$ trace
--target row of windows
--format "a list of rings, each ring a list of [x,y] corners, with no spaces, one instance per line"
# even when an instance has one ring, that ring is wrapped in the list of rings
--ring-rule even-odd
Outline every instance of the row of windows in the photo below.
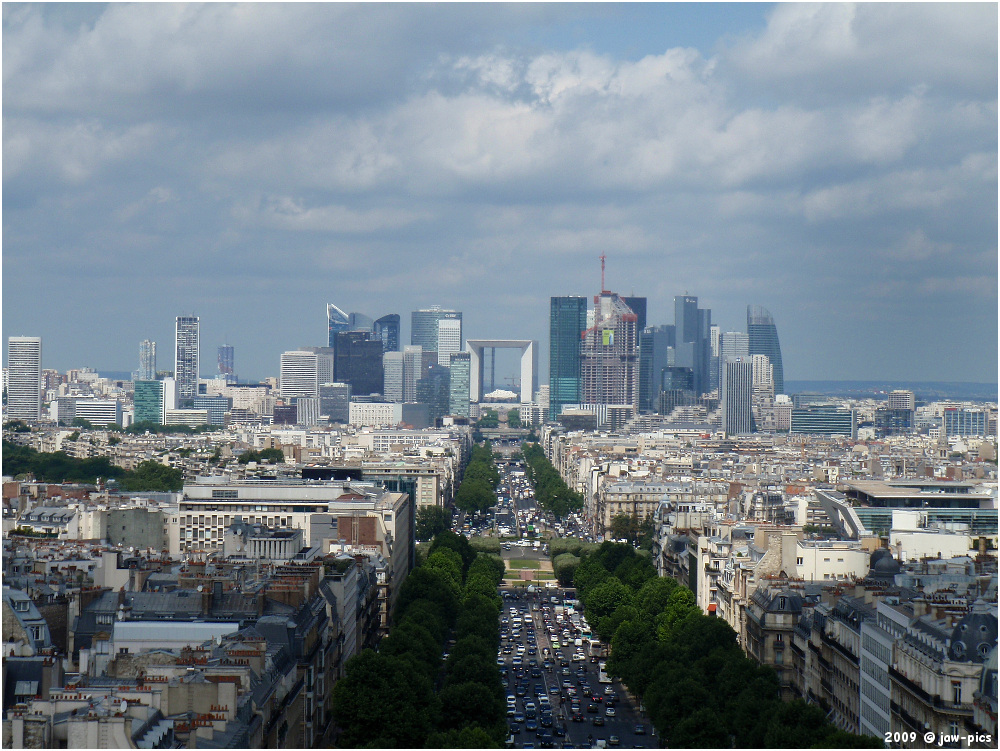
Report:
[[[890,664],[892,659],[891,648],[883,644],[874,638],[871,634],[866,633],[862,635],[862,645],[864,650],[874,655],[882,662],[886,664]]]
[[[865,675],[874,683],[879,684],[889,691],[890,685],[888,676],[888,672],[879,665],[865,656],[861,657],[861,672]]]
[[[861,695],[877,706],[885,712],[888,713],[890,709],[890,704],[889,697],[885,694],[877,690],[874,685],[864,680],[861,685]]]
[[[862,703],[860,710],[861,715],[863,719],[882,736],[890,730],[890,724],[887,718],[877,712],[869,705]]]

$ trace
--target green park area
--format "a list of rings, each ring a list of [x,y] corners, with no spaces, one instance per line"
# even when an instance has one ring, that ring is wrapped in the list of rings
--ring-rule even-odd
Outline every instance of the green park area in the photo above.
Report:
[[[536,560],[516,559],[512,559],[506,562],[509,569],[540,569],[540,562]]]

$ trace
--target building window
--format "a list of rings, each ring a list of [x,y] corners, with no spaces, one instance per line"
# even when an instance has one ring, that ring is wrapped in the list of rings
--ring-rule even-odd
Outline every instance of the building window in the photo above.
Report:
[[[797,565],[801,566],[802,565],[804,564],[804,558],[802,557],[797,557]]]
[[[953,703],[958,704],[962,704],[962,687],[960,682],[956,681],[951,681],[952,693],[952,699]]]

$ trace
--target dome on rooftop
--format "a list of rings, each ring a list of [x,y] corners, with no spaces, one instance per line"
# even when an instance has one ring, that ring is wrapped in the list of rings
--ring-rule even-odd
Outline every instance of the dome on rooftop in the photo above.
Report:
[[[949,659],[961,662],[986,663],[992,651],[995,656],[998,634],[998,617],[983,601],[977,601],[969,613],[957,623],[952,633],[949,651]]]

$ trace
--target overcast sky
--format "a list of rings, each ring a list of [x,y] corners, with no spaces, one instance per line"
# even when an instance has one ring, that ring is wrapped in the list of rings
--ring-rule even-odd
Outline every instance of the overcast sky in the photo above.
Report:
[[[281,351],[325,343],[325,303],[370,315],[401,314],[408,343],[410,310],[435,304],[463,311],[467,338],[538,338],[547,373],[549,297],[600,291],[600,253],[607,253],[607,288],[649,297],[649,324],[673,323],[673,296],[695,294],[724,330],[744,330],[747,303],[767,306],[779,327],[786,379],[997,380],[997,4],[733,5],[344,5],[29,5],[3,4],[3,335],[42,335],[45,367],[135,370],[142,338],[158,341],[159,368],[173,368],[173,317],[183,313],[202,317],[202,375],[213,375],[217,344],[234,344],[237,374],[249,380],[277,374]]]

